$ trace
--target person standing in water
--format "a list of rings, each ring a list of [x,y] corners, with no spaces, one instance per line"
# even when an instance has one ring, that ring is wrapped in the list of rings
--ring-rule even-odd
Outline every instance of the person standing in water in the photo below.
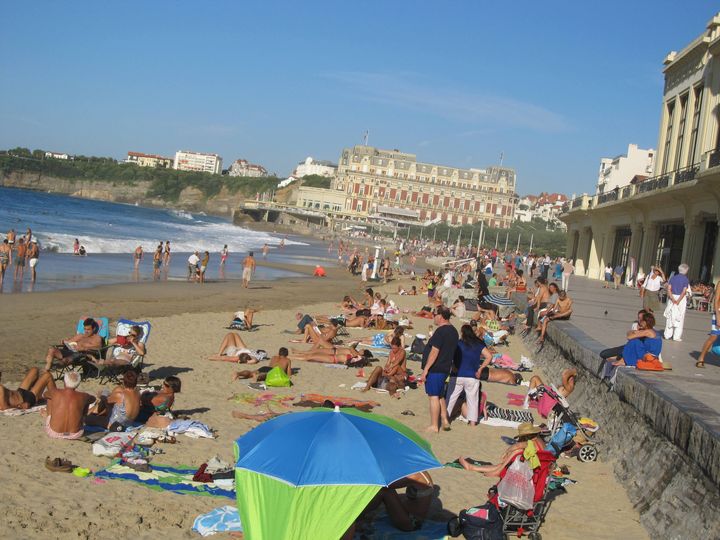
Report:
[[[242,286],[247,289],[250,282],[256,266],[256,263],[254,257],[254,252],[250,251],[243,261]]]
[[[31,281],[34,283],[36,280],[36,269],[39,258],[39,248],[37,240],[32,240],[30,247],[28,250],[27,256],[28,262],[32,272]]]
[[[267,243],[265,243],[262,249],[263,258],[266,259],[269,251],[269,247]]]
[[[160,273],[160,269],[162,262],[163,257],[163,253],[162,242],[156,249],[153,258],[153,275],[154,279],[159,279]]]
[[[2,288],[4,277],[7,267],[10,262],[12,251],[9,244],[7,237],[0,246],[0,288]]]
[[[166,241],[165,244],[165,249],[163,261],[166,271],[169,267],[171,256],[171,252],[170,241]]]
[[[140,245],[135,249],[133,259],[134,257],[134,270],[138,270],[139,265],[144,255],[142,246]]]
[[[226,261],[228,256],[228,246],[226,245],[225,244],[220,253],[221,257],[220,258],[220,264],[221,268],[224,267]]]
[[[16,250],[15,264],[14,279],[17,280],[19,275],[22,281],[24,277],[25,264],[27,255],[27,246],[24,237],[19,238]]]
[[[199,283],[205,283],[205,275],[209,261],[209,252],[205,251],[202,259],[200,263],[199,278]]]
[[[80,247],[79,239],[77,238],[75,238],[73,246],[73,254],[78,256]]]

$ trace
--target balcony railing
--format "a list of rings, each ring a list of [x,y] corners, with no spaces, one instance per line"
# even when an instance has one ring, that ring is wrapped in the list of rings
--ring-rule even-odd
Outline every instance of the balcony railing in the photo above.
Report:
[[[673,171],[647,179],[639,183],[612,190],[592,197],[586,195],[575,198],[564,205],[563,212],[567,212],[578,209],[585,209],[633,197],[637,195],[689,182],[695,179],[700,170],[700,163],[691,166]],[[704,156],[707,161],[707,168],[720,166],[720,149]]]

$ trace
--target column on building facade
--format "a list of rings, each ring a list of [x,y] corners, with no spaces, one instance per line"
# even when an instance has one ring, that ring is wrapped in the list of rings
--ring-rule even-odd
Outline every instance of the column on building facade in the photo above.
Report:
[[[657,245],[657,235],[658,233],[656,224],[645,222],[643,226],[644,231],[643,235],[644,239],[638,264],[638,270],[646,274],[649,272],[651,266],[655,264],[656,251]]]
[[[630,270],[638,271],[638,267],[643,236],[643,227],[641,223],[633,223],[631,226],[631,236],[629,248],[629,256],[626,271],[626,275],[630,278],[629,274]],[[635,269],[630,269],[630,261],[633,257],[635,261]]]
[[[585,275],[588,267],[588,262],[586,258],[588,251],[588,244],[590,240],[590,228],[583,227],[578,230],[579,237],[578,241],[577,256],[574,262],[575,270],[575,275]],[[572,254],[568,253],[568,257]]]
[[[587,264],[586,276],[590,278],[599,279],[602,275],[603,268],[601,259],[604,239],[605,235],[599,234],[595,234],[593,231]]]
[[[689,277],[694,278],[699,278],[700,274],[700,261],[702,256],[702,252],[704,239],[704,224],[701,219],[695,216],[686,217],[684,224],[685,229],[681,262],[687,264],[690,268]]]

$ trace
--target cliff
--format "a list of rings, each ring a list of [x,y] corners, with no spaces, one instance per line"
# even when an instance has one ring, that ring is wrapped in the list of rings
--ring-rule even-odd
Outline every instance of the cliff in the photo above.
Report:
[[[177,200],[173,202],[149,195],[151,185],[150,181],[124,182],[117,182],[98,179],[78,179],[58,178],[34,172],[13,172],[0,175],[0,187],[15,188],[63,194],[75,197],[155,207],[172,208],[215,215],[232,217],[237,209],[246,198],[243,193],[232,193],[224,186],[217,195],[208,198],[196,187],[188,187],[182,190]],[[282,202],[289,199],[296,186],[277,191],[277,200]]]

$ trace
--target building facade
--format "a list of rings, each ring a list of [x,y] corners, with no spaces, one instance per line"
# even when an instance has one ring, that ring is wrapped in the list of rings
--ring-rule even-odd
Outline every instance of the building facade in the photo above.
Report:
[[[129,151],[127,154],[126,163],[130,163],[145,167],[168,168],[173,168],[174,163],[173,158],[165,157],[162,156]]]
[[[576,260],[577,272],[593,278],[601,278],[605,264],[623,265],[631,277],[636,268],[646,274],[654,264],[662,267],[666,273],[676,271],[678,264],[684,262],[690,266],[689,278],[716,282],[720,277],[720,247],[717,240],[720,206],[720,14],[711,19],[703,33],[679,53],[671,52],[664,61],[665,82],[654,176],[634,182],[619,189],[592,196],[584,195],[571,201],[561,217],[569,227],[567,255]]]
[[[345,194],[341,191],[302,186],[298,188],[296,205],[300,207],[317,210],[340,213],[344,210],[346,198]]]
[[[630,184],[632,179],[638,176],[650,177],[653,175],[656,151],[653,149],[646,150],[638,148],[636,144],[630,144],[626,154],[618,156],[614,158],[602,158],[599,169],[598,180],[596,191],[599,194],[606,193],[612,190],[624,187]]]
[[[331,188],[345,193],[345,211],[363,216],[376,216],[379,207],[399,209],[401,214],[411,211],[417,214],[420,221],[439,219],[452,225],[472,224],[482,222],[491,227],[509,227],[513,220],[517,198],[515,191],[516,175],[513,169],[502,167],[491,167],[484,169],[462,169],[449,166],[418,162],[415,154],[404,153],[397,150],[383,150],[368,146],[359,145],[343,149],[340,157],[337,175],[331,183]]]
[[[44,155],[47,158],[66,160],[67,160],[71,157],[66,153],[56,152],[50,151],[46,151]]]
[[[329,161],[323,161],[315,160],[311,157],[307,157],[304,161],[299,163],[294,171],[293,170],[292,176],[299,178],[310,175],[317,175],[331,178],[335,176],[337,171],[337,165],[332,163]]]
[[[229,176],[252,177],[268,177],[268,171],[263,166],[250,163],[247,160],[239,159],[234,161],[228,172]]]
[[[219,155],[189,151],[176,151],[173,168],[179,170],[187,171],[208,172],[214,174],[220,174],[222,171],[222,159]]]

